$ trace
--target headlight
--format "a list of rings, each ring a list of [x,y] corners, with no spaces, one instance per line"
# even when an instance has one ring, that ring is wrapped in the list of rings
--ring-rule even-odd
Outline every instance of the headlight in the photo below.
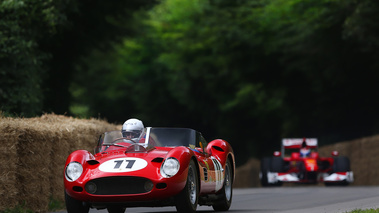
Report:
[[[78,179],[81,175],[83,171],[83,168],[81,164],[77,162],[72,162],[68,164],[66,168],[65,175],[66,179],[70,182],[72,182]]]
[[[174,176],[179,171],[180,165],[178,160],[174,158],[169,158],[165,160],[161,167],[161,175],[166,178],[168,178]]]

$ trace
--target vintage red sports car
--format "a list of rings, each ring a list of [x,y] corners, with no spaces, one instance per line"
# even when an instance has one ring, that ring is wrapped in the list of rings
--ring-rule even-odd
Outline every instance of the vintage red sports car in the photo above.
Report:
[[[208,143],[198,131],[186,128],[161,128],[149,127],[144,129],[139,138],[127,139],[123,136],[121,131],[104,132],[100,138],[93,154],[85,150],[77,150],[69,155],[66,162],[64,172],[65,200],[68,213],[79,212],[88,212],[90,208],[103,209],[107,208],[108,212],[124,212],[127,207],[137,207],[176,206],[177,212],[196,212],[197,206],[202,205],[212,206],[214,210],[227,211],[232,203],[232,186],[235,175],[235,160],[231,144],[219,138]]]
[[[339,156],[338,151],[333,151],[331,157],[320,157],[317,151],[318,143],[317,138],[286,138],[282,140],[281,152],[275,151],[273,157],[266,157],[261,160],[261,165],[260,178],[262,186],[280,186],[283,182],[304,183],[315,183],[324,182],[325,185],[347,185],[353,181],[353,173],[350,168],[350,162],[348,158],[344,156]]]

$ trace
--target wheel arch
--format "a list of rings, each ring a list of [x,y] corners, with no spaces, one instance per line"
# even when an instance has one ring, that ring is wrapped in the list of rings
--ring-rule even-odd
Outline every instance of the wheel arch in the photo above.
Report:
[[[200,173],[201,174],[199,163],[196,157],[194,156],[193,155],[190,159],[190,161],[194,161],[195,163],[196,169],[198,176],[197,174],[198,185],[198,189],[200,193],[201,190],[201,186],[202,188],[201,181],[201,177]]]

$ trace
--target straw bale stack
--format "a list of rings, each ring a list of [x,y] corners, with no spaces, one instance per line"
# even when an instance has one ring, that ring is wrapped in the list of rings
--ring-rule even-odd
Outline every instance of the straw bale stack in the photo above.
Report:
[[[5,125],[0,119],[0,130],[1,134],[0,141],[1,146],[0,147],[0,197],[3,199],[0,199],[0,207],[5,206],[14,207],[14,200],[17,200],[18,190],[17,192],[16,186],[18,181],[16,176],[17,162],[18,157],[17,156],[17,152],[18,134],[12,126],[14,126],[14,122],[9,122]]]
[[[377,178],[379,175],[379,155],[376,153],[379,153],[379,134],[374,136],[361,138],[356,140],[340,142],[335,144],[324,146],[319,149],[320,156],[330,156],[333,150],[339,151],[340,156],[347,156],[350,160],[351,165],[351,169],[354,173],[354,181],[353,185],[379,185],[379,178]]]
[[[9,208],[22,204],[36,212],[46,212],[51,197],[62,201],[64,200],[63,189],[63,174],[64,166],[67,156],[72,152],[79,149],[84,149],[92,152],[98,138],[101,133],[107,131],[120,129],[120,126],[110,124],[105,121],[94,119],[78,119],[60,115],[50,114],[46,114],[40,117],[24,119],[18,118],[8,118],[0,117],[0,142],[1,146],[0,151],[0,198],[0,211]]]
[[[236,169],[235,181],[233,185],[234,188],[256,187],[260,186],[259,174],[260,170],[260,162],[258,159],[252,158],[247,161],[247,163],[237,168]]]

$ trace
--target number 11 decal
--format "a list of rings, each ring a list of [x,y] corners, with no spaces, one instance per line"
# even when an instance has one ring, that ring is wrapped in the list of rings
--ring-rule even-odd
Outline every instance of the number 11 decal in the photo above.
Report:
[[[120,158],[109,160],[103,163],[99,166],[99,170],[105,172],[113,172],[111,173],[118,172],[130,172],[140,170],[146,167],[148,162],[143,159],[139,158],[128,157],[126,158]]]
[[[137,160],[125,160],[125,162],[127,163],[126,167],[124,168],[128,169],[131,169],[136,161]],[[124,160],[115,160],[114,162],[116,163],[114,169],[119,169],[123,163],[124,161]]]

